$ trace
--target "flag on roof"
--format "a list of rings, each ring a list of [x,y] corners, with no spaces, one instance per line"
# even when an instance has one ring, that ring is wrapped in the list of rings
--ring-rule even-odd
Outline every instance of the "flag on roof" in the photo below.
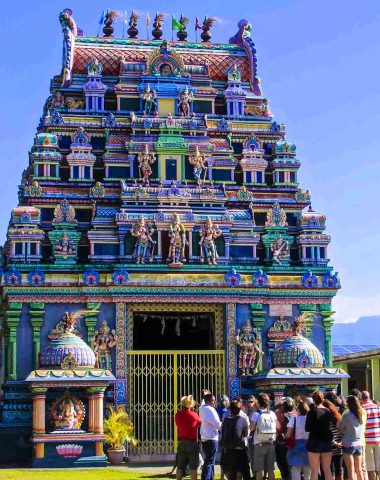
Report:
[[[172,15],[172,30],[181,30],[183,29],[183,25]]]

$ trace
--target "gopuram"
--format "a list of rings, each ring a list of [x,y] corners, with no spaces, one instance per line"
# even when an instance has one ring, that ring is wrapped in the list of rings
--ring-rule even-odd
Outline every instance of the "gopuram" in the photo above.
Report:
[[[268,391],[276,403],[284,393],[336,386],[345,373],[331,366],[332,300],[341,284],[329,263],[326,218],[311,207],[311,193],[299,185],[297,177],[300,164],[295,145],[286,138],[286,127],[274,118],[257,74],[257,59],[251,24],[243,19],[227,44],[211,44],[212,18],[203,22],[200,42],[187,42],[187,17],[181,17],[176,41],[163,40],[162,15],[156,15],[151,40],[145,40],[145,24],[132,12],[126,38],[114,38],[113,15],[107,12],[102,37],[83,36],[68,8],[59,15],[63,37],[62,71],[54,76],[21,181],[18,206],[13,209],[3,252],[1,320],[2,396],[0,433],[1,461],[20,461],[31,457],[33,444],[35,464],[40,465],[48,458],[50,465],[86,455],[102,457],[102,415],[108,405],[127,405],[140,443],[135,453],[139,458],[173,454],[177,441],[173,419],[181,396],[190,394],[199,399],[202,388],[232,396]]]

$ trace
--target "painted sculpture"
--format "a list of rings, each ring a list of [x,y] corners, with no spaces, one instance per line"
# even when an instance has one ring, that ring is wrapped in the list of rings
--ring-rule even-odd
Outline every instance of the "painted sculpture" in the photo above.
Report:
[[[240,347],[239,356],[239,367],[242,375],[251,375],[255,373],[257,369],[260,358],[263,353],[260,348],[258,344],[259,339],[255,331],[251,325],[249,321],[242,328],[242,331],[238,328],[236,338],[236,344]]]
[[[173,214],[172,221],[168,232],[170,240],[169,252],[167,260],[170,267],[181,267],[186,260],[185,255],[185,248],[187,244],[186,234],[186,230],[184,226],[181,222],[178,214]]]
[[[189,163],[194,166],[193,167],[193,173],[194,177],[196,180],[198,185],[200,185],[204,182],[207,171],[206,161],[204,153],[200,153],[198,145],[197,147],[196,145],[195,154],[189,157]],[[202,179],[202,175],[203,173],[203,177]]]
[[[274,241],[271,246],[272,256],[273,263],[280,265],[282,265],[283,264],[285,260],[289,259],[289,241],[285,240],[280,234]]]
[[[215,239],[221,236],[222,232],[218,226],[213,224],[210,218],[208,218],[205,224],[200,231],[200,241],[199,243],[201,250],[200,260],[203,264],[206,260],[209,265],[217,265],[217,261],[219,257],[218,254],[215,242]]]
[[[155,112],[157,107],[156,98],[157,98],[156,91],[151,89],[149,84],[147,84],[146,88],[140,96],[144,103],[144,112],[148,115],[153,115]]]
[[[131,232],[132,235],[137,238],[134,249],[133,257],[135,258],[137,264],[144,264],[146,260],[151,263],[153,261],[154,251],[154,247],[156,243],[152,238],[153,232],[154,234],[154,229],[146,224],[144,216],[141,216],[132,229]]]
[[[50,415],[54,423],[55,428],[55,432],[63,431],[78,432],[85,417],[85,409],[83,403],[76,398],[70,395],[69,391],[66,391],[63,397],[60,398],[54,402],[50,410]]]
[[[65,232],[64,232],[55,247],[54,253],[60,255],[63,259],[67,259],[70,256],[72,256],[76,254],[76,250],[75,246],[71,240],[70,241],[69,235]]]
[[[101,325],[100,329],[95,331],[93,339],[93,349],[97,358],[97,363],[99,368],[111,370],[112,368],[111,350],[115,347],[117,342],[117,338],[115,330],[111,330],[106,320],[104,320]]]
[[[188,86],[186,85],[185,89],[179,94],[178,99],[178,106],[180,114],[186,117],[190,115],[190,103],[194,100],[194,96],[192,92],[188,90]]]
[[[147,144],[145,144],[144,149],[144,151],[138,155],[138,159],[139,165],[138,165],[140,172],[140,176],[142,177],[143,183],[149,184],[149,178],[152,174],[152,170],[151,166],[154,162],[155,164],[156,159],[155,155],[150,153],[149,149]]]

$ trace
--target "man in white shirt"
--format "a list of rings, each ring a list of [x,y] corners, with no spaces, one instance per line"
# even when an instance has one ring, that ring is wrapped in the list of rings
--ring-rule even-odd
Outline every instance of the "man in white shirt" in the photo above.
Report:
[[[210,393],[206,393],[204,397],[204,405],[201,406],[199,410],[199,415],[201,419],[201,427],[200,432],[201,436],[202,448],[205,455],[203,468],[202,469],[202,473],[201,480],[214,480],[214,469],[218,445],[219,431],[221,428],[221,422],[215,408],[216,404],[215,397]]]

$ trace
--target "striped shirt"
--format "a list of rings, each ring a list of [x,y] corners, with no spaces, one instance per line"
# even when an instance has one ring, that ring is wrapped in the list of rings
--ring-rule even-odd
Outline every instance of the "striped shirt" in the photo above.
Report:
[[[377,405],[370,401],[362,404],[362,408],[365,409],[367,416],[367,420],[365,434],[366,444],[380,444],[380,409]]]

